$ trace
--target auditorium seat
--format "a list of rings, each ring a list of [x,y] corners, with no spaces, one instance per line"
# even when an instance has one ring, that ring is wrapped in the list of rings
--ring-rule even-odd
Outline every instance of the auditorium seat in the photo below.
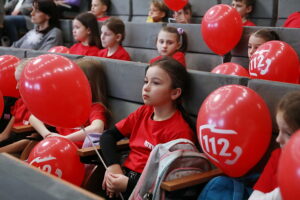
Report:
[[[202,18],[208,9],[215,5],[217,5],[219,2],[219,0],[208,0],[210,1],[204,0],[190,0],[189,3],[191,4],[192,8],[192,23],[196,23],[197,24],[201,23]]]
[[[123,20],[124,21],[130,21],[131,19],[131,0],[111,0],[111,7],[109,11],[108,12],[108,16],[116,16]]]
[[[278,18],[276,24],[276,26],[282,26],[289,15],[297,11],[300,11],[300,1],[298,0],[278,0]]]

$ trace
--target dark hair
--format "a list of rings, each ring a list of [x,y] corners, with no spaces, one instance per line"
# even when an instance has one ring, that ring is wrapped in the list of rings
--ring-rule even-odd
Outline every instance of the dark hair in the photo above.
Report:
[[[188,40],[186,32],[181,28],[177,28],[172,26],[165,26],[159,31],[166,31],[164,32],[172,33],[176,34],[177,40],[177,41],[181,43],[181,45],[179,49],[179,51],[184,52],[187,50],[188,44]]]
[[[107,28],[115,34],[121,34],[120,46],[122,43],[122,42],[125,38],[125,25],[123,21],[117,17],[111,17],[109,18],[105,21],[104,22],[102,26],[107,26]]]
[[[165,13],[165,15],[163,19],[162,20],[162,21],[167,22],[168,17],[169,9],[163,1],[159,0],[152,0],[151,3],[151,4],[160,10],[160,11]]]
[[[50,17],[49,21],[49,25],[51,28],[54,27],[58,27],[59,25],[59,21],[57,11],[57,7],[53,0],[34,0],[32,4],[34,8],[44,13]]]
[[[108,12],[110,10],[111,4],[111,0],[100,0],[101,3],[107,6],[107,8],[106,12]]]
[[[107,119],[110,119],[111,117],[110,111],[107,108],[108,108],[107,89],[107,79],[104,71],[104,67],[101,61],[97,60],[88,57],[85,57],[75,60],[76,64],[80,67],[85,74],[90,84],[91,89],[92,93],[92,102],[95,103],[100,103],[104,105],[105,106],[107,111],[106,114]]]
[[[89,29],[90,29],[90,36],[89,34],[88,42],[89,46],[97,46],[98,48],[102,48],[100,37],[100,36],[97,19],[96,20],[96,16],[91,13],[87,12],[85,12],[76,16],[75,19],[82,23],[82,25]]]
[[[163,56],[162,58],[152,63],[147,67],[146,72],[150,67],[155,66],[156,66],[162,69],[168,74],[171,79],[171,85],[172,89],[180,88],[181,90],[181,96],[177,98],[175,102],[177,109],[181,112],[184,119],[189,125],[191,129],[195,132],[196,132],[195,127],[195,123],[192,121],[182,105],[182,97],[186,95],[186,91],[188,88],[189,78],[188,73],[185,67],[179,62],[171,57],[167,56]]]
[[[267,43],[267,41],[276,40],[280,40],[280,38],[278,34],[273,30],[265,28],[258,30],[255,32],[250,35],[252,35],[256,37],[257,37],[264,39]]]
[[[248,6],[252,6],[252,11],[254,9],[255,1],[256,0],[235,0],[233,1],[240,2],[244,2],[248,8]]]
[[[281,112],[283,113],[283,117],[288,126],[292,129],[293,132],[300,128],[300,91],[294,91],[288,93],[282,97],[277,106],[277,112]]]
[[[192,7],[190,3],[188,2],[183,8],[183,10],[186,14],[187,11],[190,12],[191,16],[192,14]]]

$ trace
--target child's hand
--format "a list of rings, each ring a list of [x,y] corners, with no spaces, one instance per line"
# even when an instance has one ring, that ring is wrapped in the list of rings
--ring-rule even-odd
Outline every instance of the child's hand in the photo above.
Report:
[[[123,172],[120,165],[118,164],[112,164],[114,165],[109,166],[106,170],[103,180],[102,185],[102,189],[107,191],[107,195],[111,198],[115,195],[115,193],[111,191],[108,191],[108,187],[107,182],[109,175],[110,174],[123,174]]]
[[[64,137],[65,139],[65,136],[61,135],[60,134],[51,132],[50,134],[49,132],[49,134],[45,136],[45,138],[50,137]]]
[[[115,174],[109,173],[107,177],[106,183],[107,191],[110,192],[116,193],[125,192],[127,187],[128,181],[129,178],[126,176],[122,174]]]

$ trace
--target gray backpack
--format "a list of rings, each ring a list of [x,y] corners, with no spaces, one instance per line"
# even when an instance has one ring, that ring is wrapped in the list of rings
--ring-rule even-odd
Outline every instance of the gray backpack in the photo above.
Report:
[[[178,178],[210,170],[211,166],[204,154],[199,152],[194,144],[190,141],[186,139],[177,139],[163,144],[159,144],[155,146],[150,155],[147,162],[145,167],[138,182],[129,199],[132,200],[156,200],[167,199],[165,193],[160,188],[162,181],[169,181]]]

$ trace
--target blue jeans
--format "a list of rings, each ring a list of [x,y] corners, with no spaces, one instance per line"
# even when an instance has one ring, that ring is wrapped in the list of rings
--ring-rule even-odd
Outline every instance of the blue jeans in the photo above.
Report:
[[[4,29],[6,34],[10,39],[11,44],[19,39],[20,35],[19,37],[20,32],[26,32],[28,31],[26,25],[26,20],[24,16],[20,15],[14,16],[10,15],[6,15],[4,18]]]

